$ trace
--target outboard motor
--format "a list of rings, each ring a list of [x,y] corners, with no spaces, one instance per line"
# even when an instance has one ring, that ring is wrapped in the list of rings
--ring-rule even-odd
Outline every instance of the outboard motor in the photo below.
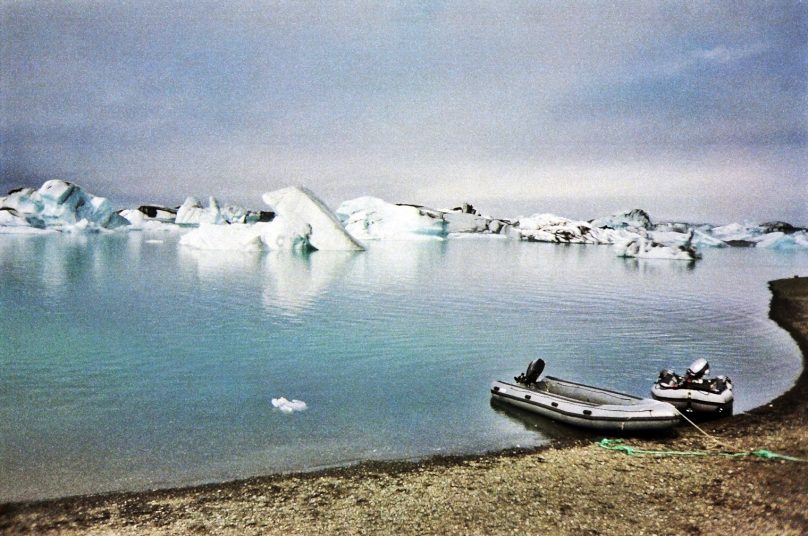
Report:
[[[687,372],[687,376],[691,379],[700,379],[704,376],[709,373],[709,363],[703,358],[698,358],[688,367]]]
[[[535,384],[545,367],[545,363],[542,358],[537,360],[530,362],[525,373],[521,374],[517,377],[514,378],[517,383],[521,383],[527,385]]]

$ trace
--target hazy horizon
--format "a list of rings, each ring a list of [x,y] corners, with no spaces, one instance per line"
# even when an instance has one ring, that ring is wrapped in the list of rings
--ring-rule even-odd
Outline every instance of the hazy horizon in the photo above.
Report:
[[[53,177],[72,181],[120,206],[135,203],[179,204],[190,194],[261,209],[263,192],[294,184],[307,186],[332,206],[361,195],[438,207],[470,203],[492,216],[509,217],[548,211],[569,217],[591,218],[630,208],[646,209],[654,219],[719,223],[780,220],[808,226],[808,12],[802,2],[545,2],[463,3],[439,2],[195,2],[18,2],[0,4],[0,140],[0,190],[35,185]]]

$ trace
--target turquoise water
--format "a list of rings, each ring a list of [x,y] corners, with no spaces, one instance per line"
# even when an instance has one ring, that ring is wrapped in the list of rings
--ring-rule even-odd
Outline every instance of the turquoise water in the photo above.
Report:
[[[546,373],[646,396],[660,368],[684,369],[695,357],[707,357],[715,374],[728,373],[736,382],[736,412],[761,405],[789,388],[802,368],[795,342],[768,319],[768,280],[806,272],[808,253],[741,249],[708,250],[694,267],[679,262],[622,260],[604,246],[564,246],[479,238],[432,242],[375,243],[364,253],[256,254],[193,251],[178,245],[178,235],[133,232],[107,235],[0,236],[0,500],[32,499],[102,491],[181,485],[378,459],[398,459],[536,445],[556,434],[493,409],[487,392],[492,379],[513,377],[538,356],[548,362]],[[287,415],[271,407],[272,397],[305,400],[309,409]]]

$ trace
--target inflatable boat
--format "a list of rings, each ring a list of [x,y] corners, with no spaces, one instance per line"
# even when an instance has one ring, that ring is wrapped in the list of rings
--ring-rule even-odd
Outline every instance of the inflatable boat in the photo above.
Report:
[[[551,377],[538,380],[544,367],[542,359],[530,363],[526,373],[514,378],[514,382],[495,381],[491,387],[491,398],[567,424],[595,430],[614,431],[642,431],[668,429],[679,423],[680,415],[676,408],[665,402],[639,398],[631,395]]]
[[[732,381],[727,376],[719,376],[715,378],[708,378],[709,370],[709,363],[703,358],[699,358],[690,365],[683,377],[670,370],[661,371],[657,380],[652,387],[651,394],[654,399],[672,404],[681,411],[692,415],[706,417],[732,415],[734,398]]]

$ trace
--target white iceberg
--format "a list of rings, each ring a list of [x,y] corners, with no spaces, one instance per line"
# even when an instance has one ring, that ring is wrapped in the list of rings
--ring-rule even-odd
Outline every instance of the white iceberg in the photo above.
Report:
[[[307,250],[310,245],[311,226],[301,221],[290,222],[282,217],[277,217],[271,222],[261,222],[253,224],[221,224],[202,223],[195,229],[180,238],[180,244],[200,250],[242,251],[296,250],[301,251]]]
[[[448,210],[440,210],[418,205],[402,204],[394,204],[372,196],[365,196],[343,202],[338,208],[336,212],[348,232],[360,239],[369,240],[441,240],[453,235],[470,234],[500,234],[505,236],[509,234],[511,227],[509,222],[484,216],[476,211],[473,206],[467,204]]]
[[[293,187],[264,194],[264,198],[268,203],[272,203],[276,213],[271,222],[221,224],[212,222],[199,224],[197,228],[181,237],[180,244],[202,250],[258,251],[281,250],[296,250],[301,251],[309,249],[327,250],[358,251],[364,249],[355,239],[348,234],[331,211],[307,189]]]
[[[128,221],[116,213],[107,199],[90,194],[77,185],[61,180],[48,180],[38,190],[24,188],[13,191],[0,200],[0,210],[8,213],[0,220],[0,225],[22,226],[24,221],[31,227],[43,229],[48,228],[62,230],[85,230],[110,229],[128,225]]]
[[[644,237],[639,236],[621,242],[615,245],[615,251],[619,257],[650,259],[659,259],[693,261],[702,257],[696,249],[692,247],[689,241],[682,245],[666,245]]]
[[[289,187],[263,194],[262,199],[274,209],[277,215],[276,219],[284,219],[291,228],[310,227],[310,233],[307,237],[309,244],[316,250],[347,250],[360,251],[365,249],[343,226],[335,214],[318,198],[308,189],[301,187]]]
[[[639,236],[628,231],[593,227],[589,222],[572,220],[552,214],[543,213],[519,218],[516,225],[516,230],[523,240],[542,242],[587,244],[612,244],[627,237],[634,237]]]
[[[343,202],[336,211],[336,215],[342,222],[348,232],[362,240],[407,240],[440,239],[445,238],[447,233],[445,221],[442,212],[426,208],[410,205],[396,205],[375,197],[365,196]]]
[[[294,399],[290,401],[284,397],[271,399],[272,406],[284,413],[292,413],[298,411],[305,411],[308,407],[304,401]]]
[[[213,196],[209,197],[209,203],[208,207],[203,207],[200,201],[195,197],[187,197],[176,213],[175,223],[187,225],[192,224],[199,225],[204,223],[215,224],[224,224],[225,220],[220,211],[218,201]]]

